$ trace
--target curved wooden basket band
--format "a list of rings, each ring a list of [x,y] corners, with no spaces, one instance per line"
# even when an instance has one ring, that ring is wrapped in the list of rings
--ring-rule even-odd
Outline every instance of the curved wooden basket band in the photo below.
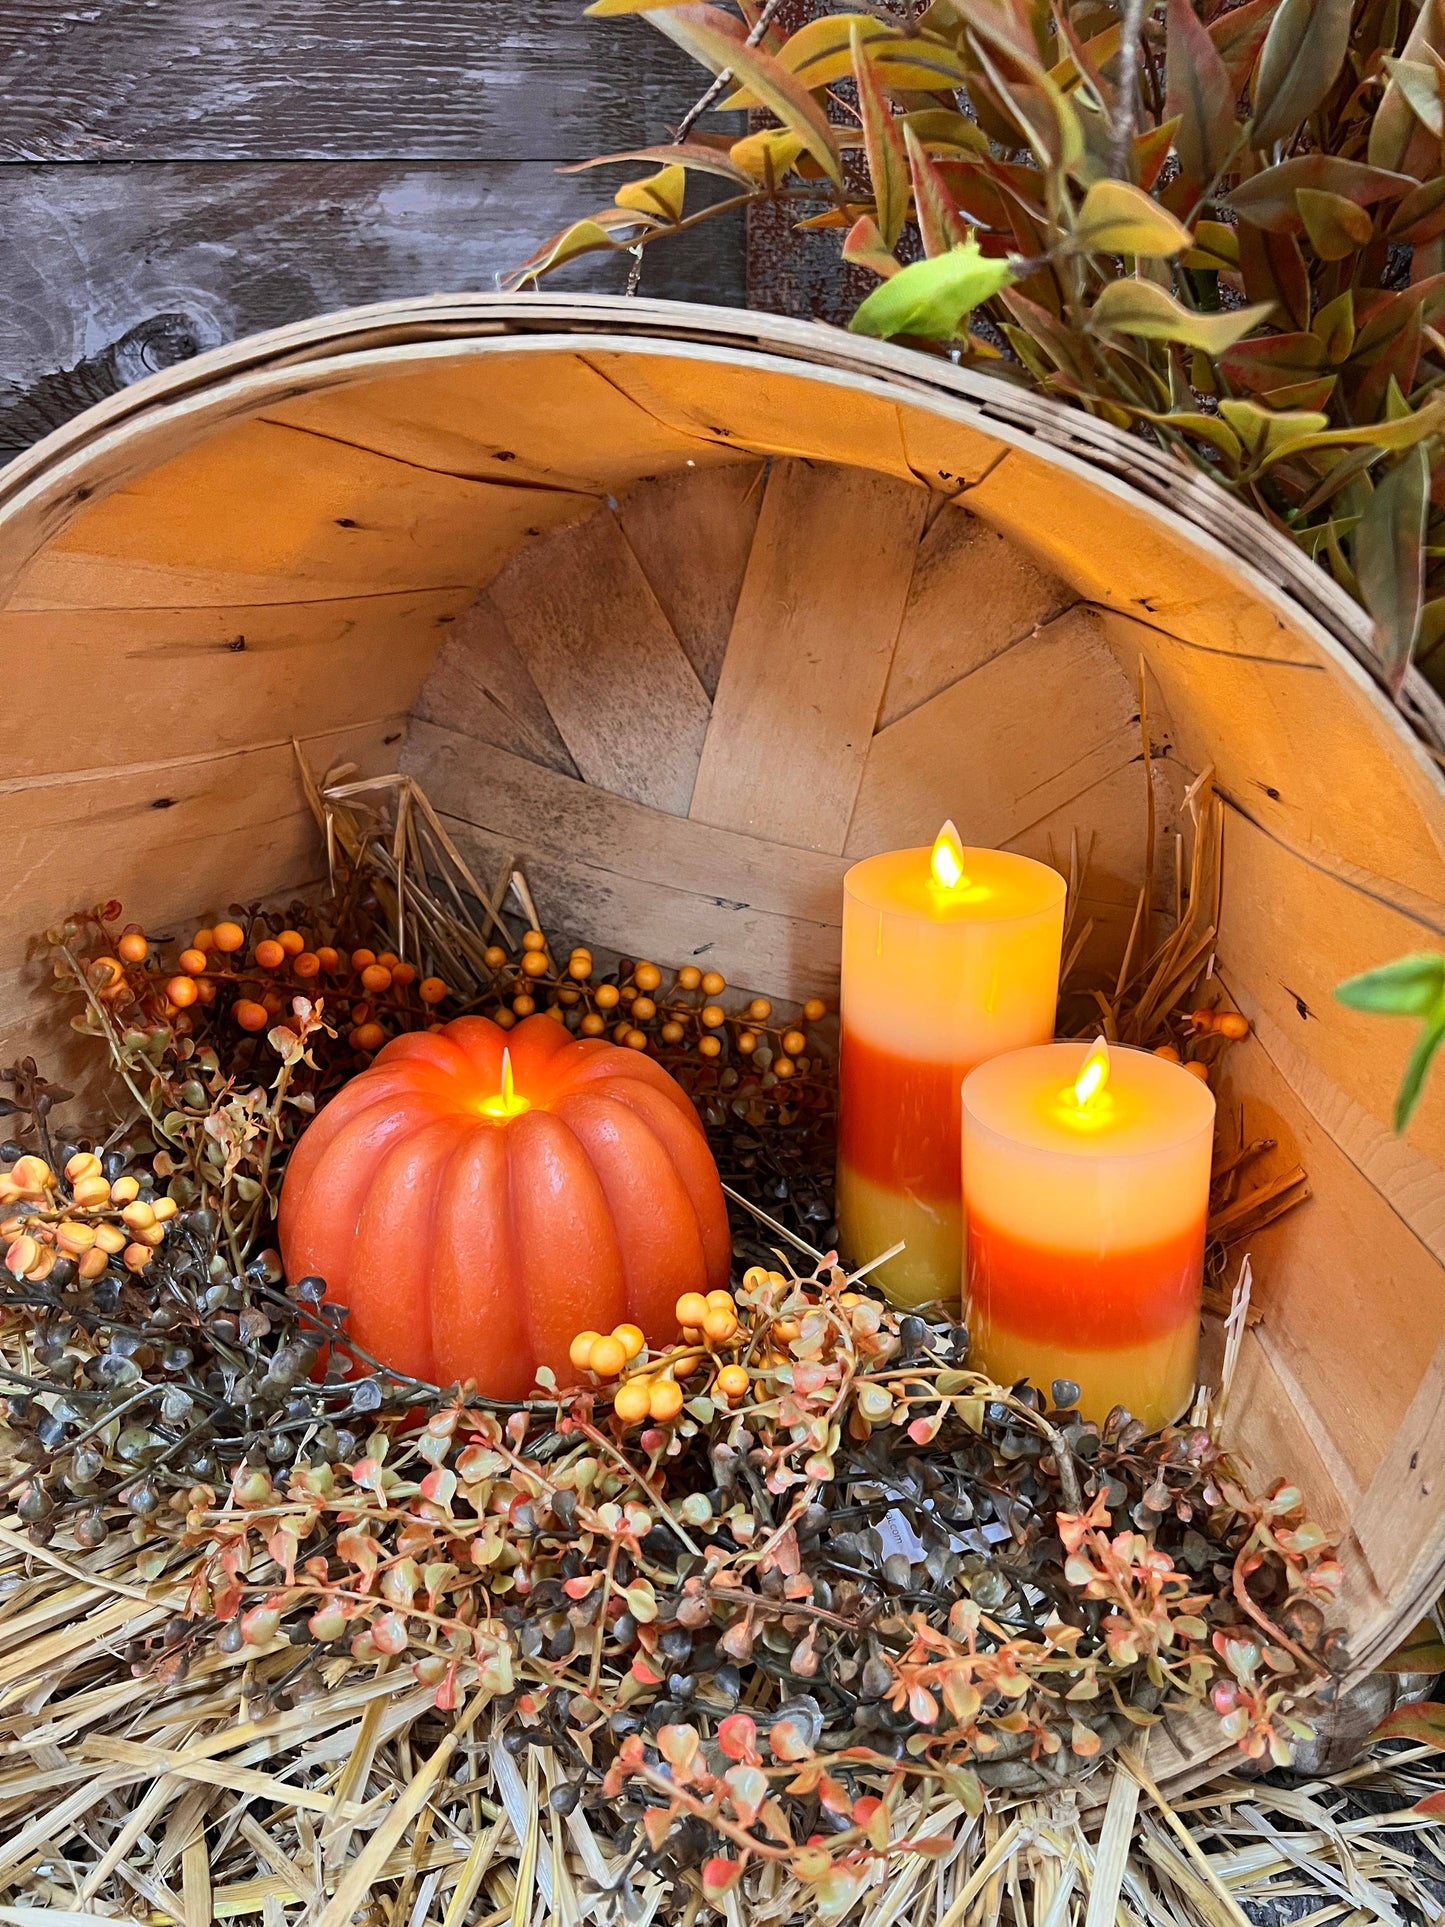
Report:
[[[1380,1655],[1435,1595],[1445,1574],[1445,1525],[1434,1489],[1445,1473],[1445,1079],[1437,1078],[1403,1143],[1389,1129],[1409,1028],[1344,1010],[1331,995],[1341,978],[1445,937],[1445,707],[1415,674],[1398,709],[1382,691],[1364,617],[1322,570],[1218,486],[1102,423],[946,363],[806,324],[728,310],[552,294],[394,303],[277,331],[170,370],[110,398],[0,472],[0,639],[8,687],[26,699],[0,780],[0,1038],[53,1053],[60,1047],[29,936],[77,905],[115,894],[148,926],[313,882],[320,857],[293,761],[415,773],[480,876],[521,859],[545,914],[591,940],[676,963],[701,956],[741,985],[787,998],[836,987],[840,876],[855,856],[929,839],[947,815],[973,840],[1066,861],[1078,837],[1093,956],[1118,958],[1145,871],[1146,780],[1154,788],[1156,901],[1172,905],[1190,785],[1209,771],[1226,811],[1219,975],[1255,1030],[1228,1058],[1221,1114],[1309,1170],[1313,1199],[1251,1244],[1264,1315],[1244,1344],[1231,1408],[1239,1446],[1261,1469],[1297,1477],[1346,1548],[1352,1645],[1361,1664]],[[1216,1744],[1211,1722],[1150,1754],[1162,1776],[1187,1776]],[[1153,753],[1147,774],[1139,750],[1142,689]]]

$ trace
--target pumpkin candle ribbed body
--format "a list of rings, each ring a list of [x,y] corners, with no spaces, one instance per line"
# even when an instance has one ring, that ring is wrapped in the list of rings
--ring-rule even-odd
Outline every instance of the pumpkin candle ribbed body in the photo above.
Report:
[[[350,1337],[392,1368],[441,1385],[472,1378],[485,1396],[520,1399],[544,1364],[565,1384],[576,1379],[567,1351],[577,1331],[632,1321],[655,1343],[673,1336],[675,1300],[684,1292],[727,1286],[732,1252],[723,1195],[700,1122],[684,1092],[656,1062],[598,1039],[578,1039],[540,1013],[507,1032],[484,1017],[463,1017],[436,1031],[398,1037],[326,1106],[292,1152],[280,1204],[280,1236],[288,1277],[321,1276],[332,1299],[348,1307]],[[506,1052],[516,1095],[513,1107],[501,1106]]]

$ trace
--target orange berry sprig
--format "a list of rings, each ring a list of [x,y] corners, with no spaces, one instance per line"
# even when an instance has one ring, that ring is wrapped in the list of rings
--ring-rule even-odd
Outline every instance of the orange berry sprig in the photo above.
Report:
[[[562,969],[553,963],[545,933],[534,928],[523,933],[521,959],[512,960],[500,946],[488,947],[483,960],[493,974],[492,995],[499,1007],[488,1011],[504,1029],[542,1009],[578,1035],[608,1039],[620,1046],[667,1058],[692,1053],[703,1063],[715,1063],[725,1055],[771,1081],[785,1081],[808,1069],[814,1055],[805,1027],[822,1021],[827,1009],[821,998],[807,1000],[797,1021],[775,1021],[771,1000],[753,997],[742,1010],[729,1012],[719,1000],[728,988],[723,974],[687,964],[675,972],[672,984],[664,989],[664,971],[649,959],[623,964],[614,978],[597,979],[592,952],[583,945],[572,948]]]
[[[1212,1065],[1217,1065],[1220,1053],[1215,1053],[1210,1061],[1197,1053],[1216,1038],[1224,1048],[1247,1037],[1251,1029],[1250,1020],[1238,1011],[1198,1008],[1189,1015],[1184,1043],[1194,1054],[1186,1058],[1179,1046],[1169,1041],[1154,1048],[1153,1054],[1181,1066],[1202,1082],[1208,1083]]]
[[[0,1223],[5,1269],[32,1284],[45,1281],[61,1258],[72,1259],[81,1278],[91,1282],[103,1275],[114,1257],[132,1274],[149,1267],[179,1206],[172,1196],[142,1197],[138,1179],[125,1175],[111,1182],[105,1178],[100,1157],[92,1152],[76,1152],[64,1166],[64,1182],[43,1158],[29,1153],[16,1160],[8,1173],[0,1173],[0,1209],[15,1207]]]
[[[626,1426],[668,1423],[680,1417],[687,1397],[677,1380],[690,1378],[707,1362],[713,1366],[713,1378],[694,1389],[725,1408],[746,1396],[752,1384],[748,1368],[735,1360],[721,1362],[718,1352],[740,1350],[749,1342],[730,1292],[719,1289],[705,1295],[697,1292],[683,1293],[675,1307],[681,1342],[654,1356],[646,1350],[643,1333],[634,1324],[618,1325],[609,1336],[586,1329],[573,1340],[568,1354],[574,1367],[601,1380],[620,1380],[612,1394],[613,1413]]]
[[[250,931],[231,918],[200,928],[179,952],[174,970],[162,969],[151,940],[139,926],[131,923],[109,951],[85,965],[88,984],[101,1002],[147,1021],[164,1021],[183,1036],[209,1016],[228,1017],[243,1032],[262,1032],[284,1019],[294,996],[325,997],[344,1022],[349,1046],[364,1058],[376,1052],[389,1036],[435,1023],[451,992],[447,984],[390,951],[377,952],[363,945],[346,953],[288,925],[273,935],[265,917],[250,918]],[[104,922],[98,913],[94,920],[105,936]]]

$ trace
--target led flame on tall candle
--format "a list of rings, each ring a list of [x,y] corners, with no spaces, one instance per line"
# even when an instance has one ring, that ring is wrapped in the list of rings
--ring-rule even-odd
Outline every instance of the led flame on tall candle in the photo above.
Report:
[[[875,1274],[894,1302],[915,1304],[958,1296],[961,1281],[962,1219],[959,1167],[960,1087],[966,1072],[988,1058],[1053,1036],[1065,892],[1058,873],[1023,856],[965,847],[952,821],[944,823],[932,845],[871,857],[848,870],[844,884],[839,1121],[838,1211],[842,1245],[852,1264],[867,1264],[901,1241],[907,1248]]]
[[[965,855],[963,846],[953,821],[947,820],[939,831],[932,848],[930,860],[931,873],[936,883],[943,889],[956,889],[967,882],[964,867]]]

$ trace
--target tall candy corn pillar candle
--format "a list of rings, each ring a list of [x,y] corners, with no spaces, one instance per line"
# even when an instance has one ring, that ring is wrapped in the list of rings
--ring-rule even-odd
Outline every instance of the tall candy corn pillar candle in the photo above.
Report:
[[[1206,1086],[1180,1067],[1142,1051],[1104,1045],[1052,1044],[995,1060],[970,1074],[962,1091],[967,1263],[967,1317],[975,1358],[1004,1384],[1025,1378],[1046,1390],[1056,1377],[1078,1382],[1083,1416],[1100,1422],[1119,1404],[1152,1430],[1176,1419],[1187,1409],[1195,1384],[1204,1249],[1215,1105]]]
[[[844,880],[837,1206],[842,1251],[852,1265],[864,1265],[902,1241],[906,1248],[875,1273],[894,1304],[957,1298],[961,1288],[960,1086],[965,1075],[987,1058],[1053,1037],[1066,887],[1059,873],[1026,857],[963,847],[948,823],[933,846],[879,855],[851,867]]]

